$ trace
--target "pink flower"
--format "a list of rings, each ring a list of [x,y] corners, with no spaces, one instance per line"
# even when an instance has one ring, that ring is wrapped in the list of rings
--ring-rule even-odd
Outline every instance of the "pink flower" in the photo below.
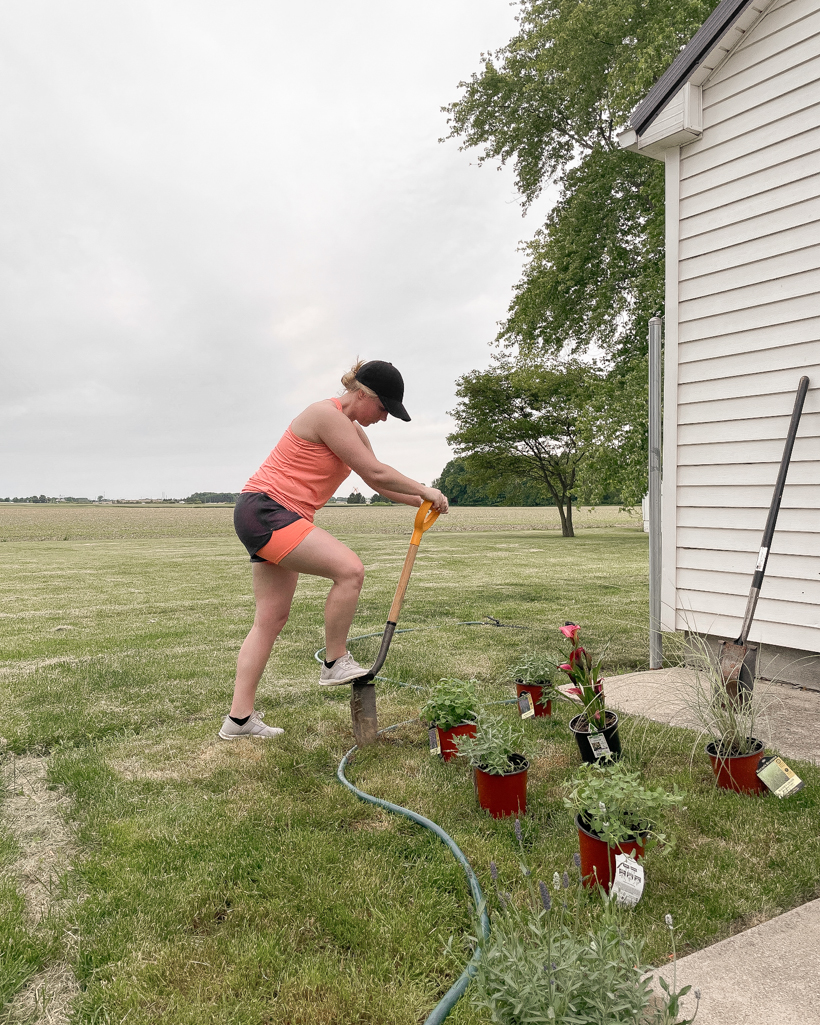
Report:
[[[558,668],[563,671],[569,674],[573,671],[573,667],[570,663],[566,663],[559,666]]]
[[[583,657],[588,653],[581,647],[577,647],[571,651],[569,658],[569,663],[573,668],[577,663],[582,662]]]
[[[567,688],[566,693],[578,696],[583,698],[583,691],[578,687]]]
[[[560,628],[560,632],[573,643],[575,643],[577,634],[580,628],[578,625],[569,623]]]

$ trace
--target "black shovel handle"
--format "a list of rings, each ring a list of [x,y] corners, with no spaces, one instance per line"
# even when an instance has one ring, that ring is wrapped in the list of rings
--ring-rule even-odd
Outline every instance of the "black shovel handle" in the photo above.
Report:
[[[799,381],[797,393],[783,453],[760,549],[741,631],[735,643],[739,645],[745,645],[754,615],[767,563],[795,439],[805,399],[809,385],[809,378],[803,375]]]

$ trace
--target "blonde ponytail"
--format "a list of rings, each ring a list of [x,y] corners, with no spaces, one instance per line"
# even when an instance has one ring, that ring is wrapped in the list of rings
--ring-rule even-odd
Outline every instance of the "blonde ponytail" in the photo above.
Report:
[[[376,393],[356,379],[356,374],[366,361],[358,360],[351,369],[341,377],[341,382],[347,392],[353,392],[360,390],[372,397],[376,397]]]

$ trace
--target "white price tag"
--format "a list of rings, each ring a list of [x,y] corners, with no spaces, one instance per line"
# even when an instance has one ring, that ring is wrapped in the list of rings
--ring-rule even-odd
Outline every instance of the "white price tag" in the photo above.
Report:
[[[616,869],[610,896],[615,895],[618,905],[633,906],[639,902],[643,893],[645,880],[643,867],[631,856],[619,853],[616,857]]]
[[[588,738],[591,750],[596,760],[609,756],[611,751],[605,736],[602,734],[590,734]]]

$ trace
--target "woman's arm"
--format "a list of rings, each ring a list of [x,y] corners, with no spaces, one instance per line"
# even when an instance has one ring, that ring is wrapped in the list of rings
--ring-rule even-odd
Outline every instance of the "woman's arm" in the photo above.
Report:
[[[417,498],[423,501],[431,501],[435,510],[441,513],[448,512],[447,498],[436,489],[425,486],[377,459],[363,430],[332,406],[324,403],[316,412],[315,429],[322,442],[353,470],[374,490],[411,505],[421,504],[406,499]]]

